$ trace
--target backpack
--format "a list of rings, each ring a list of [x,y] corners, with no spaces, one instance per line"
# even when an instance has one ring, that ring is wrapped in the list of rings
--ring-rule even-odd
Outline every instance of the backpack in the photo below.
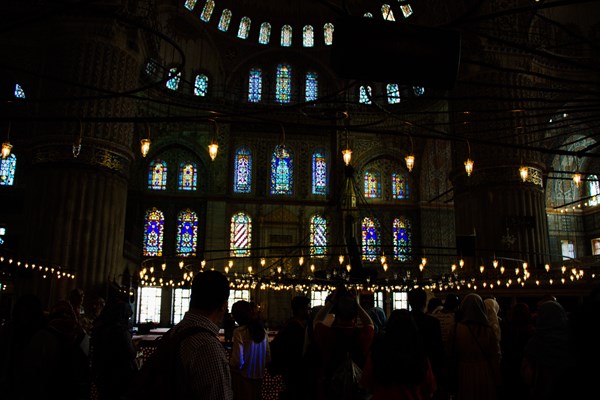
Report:
[[[155,350],[144,363],[132,381],[129,387],[127,398],[131,400],[147,400],[177,398],[178,389],[176,372],[178,359],[179,347],[183,340],[199,332],[211,332],[205,328],[194,325],[194,327],[184,328],[176,333],[167,332],[164,336],[158,339],[159,343]]]

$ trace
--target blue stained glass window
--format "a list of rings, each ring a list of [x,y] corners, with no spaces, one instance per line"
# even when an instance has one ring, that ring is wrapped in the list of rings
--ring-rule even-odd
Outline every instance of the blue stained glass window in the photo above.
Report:
[[[381,198],[381,188],[380,175],[378,171],[372,170],[367,170],[364,175],[364,194],[366,198]]]
[[[332,45],[333,39],[333,37],[334,27],[332,23],[326,23],[324,26],[324,39],[325,45]]]
[[[280,41],[281,46],[286,47],[290,47],[292,44],[292,27],[289,25],[285,25],[282,27],[281,34],[281,43]]]
[[[392,21],[396,21],[395,20],[392,9],[391,9],[390,5],[386,4],[384,4],[381,9],[382,15],[384,20]]]
[[[372,104],[371,100],[372,92],[371,87],[369,86],[360,86],[359,91],[359,103],[364,104]]]
[[[314,30],[313,26],[309,25],[305,25],[303,29],[303,46],[306,47],[313,47],[314,45]]]
[[[158,257],[162,256],[163,246],[164,224],[164,216],[163,212],[155,208],[146,210],[145,221],[144,236],[143,251],[143,255],[149,257]]]
[[[252,155],[250,150],[245,147],[241,147],[236,151],[234,171],[234,192],[239,193],[251,193],[252,173]]]
[[[399,86],[400,85],[393,83],[389,83],[391,84],[387,84],[386,88],[387,94],[387,99],[389,104],[399,104],[401,101]]]
[[[14,97],[16,98],[25,99],[26,97],[25,93],[21,86],[19,84],[15,84]]]
[[[392,175],[392,195],[393,199],[407,199],[409,194],[408,185],[407,181],[404,175],[395,171]]]
[[[379,229],[380,226],[378,220],[367,217],[364,217],[362,223],[362,258],[363,260],[372,262],[376,260],[380,252],[380,245],[381,247]]]
[[[280,154],[276,151],[274,151],[272,156],[271,167],[271,186],[270,193],[274,195],[293,195],[293,158],[289,151],[284,152],[284,154]]]
[[[394,256],[394,260],[403,262],[411,260],[411,229],[410,222],[405,217],[402,217],[394,219],[393,224],[393,238]]]
[[[232,11],[228,9],[224,9],[221,16],[220,21],[219,19],[218,29],[224,32],[228,30],[230,23],[232,15]]]
[[[200,16],[200,19],[205,22],[209,22],[211,16],[214,9],[215,3],[213,0],[207,0]]]
[[[191,11],[192,10],[193,10],[197,1],[198,0],[186,0],[184,4],[184,7]]]
[[[197,169],[195,163],[185,162],[180,164],[179,175],[178,188],[179,190],[194,191],[197,189]]]
[[[276,101],[280,103],[289,103],[291,99],[291,66],[287,64],[280,64],[277,66],[276,81]]]
[[[326,157],[320,152],[314,152],[312,159],[312,194],[323,195],[327,194],[327,164]]]
[[[327,223],[326,219],[319,215],[314,215],[310,221],[310,253],[311,257],[322,258],[327,254]]]
[[[271,26],[268,22],[265,22],[261,24],[259,35],[259,43],[264,45],[268,44],[270,40]]]
[[[196,255],[197,243],[197,229],[198,221],[197,214],[189,209],[186,209],[179,212],[177,220],[177,239],[176,252],[178,256],[187,257]]]
[[[240,23],[237,36],[242,39],[246,39],[248,38],[251,24],[251,20],[247,17],[243,17],[240,22]]]
[[[262,95],[262,70],[259,68],[252,68],[249,75],[249,79],[248,102],[260,102]]]
[[[413,14],[413,11],[410,5],[411,4],[401,4],[400,7],[402,11],[404,17],[407,18]]]
[[[251,255],[251,219],[246,213],[241,212],[234,215],[231,220],[230,247],[230,255],[233,257],[247,257]]]
[[[167,178],[167,165],[164,161],[160,160],[153,160],[149,166],[148,189],[159,190],[166,190]]]
[[[317,100],[318,96],[318,74],[312,71],[306,72],[305,91],[305,100],[308,102]]]
[[[3,159],[0,159],[0,185],[11,186],[14,184],[14,178],[16,170],[16,163],[17,159],[14,153],[11,153],[9,156]]]
[[[200,74],[196,76],[194,88],[194,95],[203,97],[207,95],[208,87],[208,78],[205,74]]]
[[[177,68],[171,68],[169,74],[169,79],[166,83],[166,87],[171,90],[175,90],[174,91],[178,89],[181,76],[181,71],[179,71],[179,73]]]

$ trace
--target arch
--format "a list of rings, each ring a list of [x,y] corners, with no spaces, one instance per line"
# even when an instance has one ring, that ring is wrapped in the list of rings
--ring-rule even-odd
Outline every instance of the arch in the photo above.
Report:
[[[197,242],[198,217],[196,213],[188,208],[179,212],[177,219],[177,227],[176,250],[177,256],[185,257],[196,256]]]
[[[391,176],[392,190],[392,199],[407,199],[409,196],[409,188],[407,178],[402,172],[394,171]]]
[[[252,189],[252,152],[247,146],[241,146],[235,151],[233,191],[236,193],[250,193]]]
[[[219,22],[218,27],[218,29],[224,32],[226,32],[229,28],[231,20],[232,14],[231,10],[227,9],[223,9]]]
[[[275,148],[272,154],[271,165],[271,186],[270,193],[273,195],[293,195],[293,171],[294,167],[293,162],[293,156],[289,149],[288,149],[280,145]]]
[[[240,212],[232,216],[231,221],[230,244],[230,255],[233,257],[247,257],[251,255],[252,220],[245,212]]]
[[[327,251],[327,220],[323,217],[317,214],[312,216],[310,220],[310,253],[311,257],[320,258],[326,257]]]
[[[262,68],[255,67],[250,69],[249,75],[248,94],[248,101],[250,102],[257,103],[261,101],[262,97]]]
[[[154,207],[146,211],[145,218],[143,249],[143,255],[149,257],[158,257],[162,256],[163,250],[164,224],[165,221],[163,212]]]
[[[289,103],[291,100],[292,72],[292,67],[288,64],[280,63],[282,64],[278,64],[276,72],[276,86],[275,95],[277,103]]]
[[[188,191],[195,191],[197,188],[197,167],[195,163],[189,161],[185,161],[180,163],[178,178],[178,189]]]
[[[404,217],[398,217],[393,220],[393,242],[394,260],[404,262],[411,260],[411,250],[412,234],[410,221]]]
[[[382,197],[381,182],[381,174],[378,170],[374,169],[369,169],[363,174],[364,186],[364,194],[365,198],[370,198],[374,199]]]
[[[167,163],[160,159],[156,159],[151,161],[149,165],[148,176],[148,189],[155,190],[166,190],[167,184]]]
[[[326,195],[328,192],[328,167],[327,158],[324,152],[320,151],[315,151],[312,156],[312,194],[317,195]]]
[[[376,218],[364,217],[361,224],[362,236],[362,260],[371,262],[375,261],[379,255],[381,250],[380,227],[379,221]]]

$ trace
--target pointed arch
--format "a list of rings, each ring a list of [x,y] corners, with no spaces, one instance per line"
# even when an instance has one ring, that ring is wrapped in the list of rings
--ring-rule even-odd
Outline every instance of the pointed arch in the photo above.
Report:
[[[317,214],[310,218],[310,253],[311,257],[320,258],[326,257],[327,251],[327,220],[323,217]]]
[[[379,171],[374,169],[370,169],[365,172],[363,177],[364,181],[364,194],[365,198],[381,198],[381,175]]]
[[[232,15],[232,11],[228,9],[224,9],[222,12],[219,22],[218,27],[218,29],[224,32],[226,32],[229,28],[231,20]]]
[[[361,224],[362,236],[362,260],[373,262],[377,259],[381,251],[380,226],[378,219],[368,217],[364,217]]]
[[[404,262],[411,260],[411,239],[412,237],[410,221],[404,217],[399,217],[394,219],[393,224],[393,238],[394,260]]]
[[[236,193],[250,193],[252,186],[252,154],[249,148],[242,146],[237,149],[235,153],[234,168],[234,174],[233,191]]]
[[[291,100],[292,69],[290,64],[280,64],[277,66],[276,77],[276,101],[279,103],[289,103]]]
[[[164,218],[164,213],[156,208],[151,208],[146,211],[145,218],[143,249],[143,255],[147,257],[161,257],[163,252]]]
[[[262,69],[255,67],[250,70],[249,75],[248,102],[257,103],[261,101],[262,95]]]
[[[271,186],[270,193],[273,195],[293,195],[293,157],[289,149],[285,148],[281,150],[277,148],[272,152],[271,167]]]
[[[326,195],[328,191],[328,170],[327,159],[325,155],[322,151],[317,151],[313,153],[312,160],[312,193],[316,195]]]
[[[179,167],[178,182],[178,190],[195,191],[197,188],[197,167],[195,163],[191,162],[182,162]]]
[[[392,172],[392,199],[407,199],[409,194],[409,189],[407,179],[405,175],[400,172]]]
[[[233,257],[247,257],[251,255],[251,245],[252,223],[251,218],[243,212],[240,212],[232,216],[231,220],[230,243],[230,255]]]
[[[180,211],[177,218],[177,233],[176,252],[178,256],[185,257],[196,256],[197,242],[198,217],[195,212],[188,208]]]
[[[167,164],[164,160],[156,159],[149,164],[148,177],[148,189],[157,190],[166,190],[167,180]]]

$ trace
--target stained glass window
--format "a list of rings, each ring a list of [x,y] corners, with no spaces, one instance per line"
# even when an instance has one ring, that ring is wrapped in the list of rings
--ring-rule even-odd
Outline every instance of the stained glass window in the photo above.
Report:
[[[400,85],[393,83],[389,83],[391,84],[387,84],[386,88],[387,94],[387,99],[389,104],[399,104],[401,101],[399,86]]]
[[[369,12],[367,12],[362,16],[368,18],[373,18],[373,14]]]
[[[404,5],[400,5],[400,7],[402,11],[404,17],[407,18],[411,15],[412,15],[413,11],[410,5],[411,4],[402,4]]]
[[[164,216],[163,212],[155,208],[146,210],[145,221],[144,236],[143,251],[143,255],[149,257],[158,257],[162,256],[163,246],[164,222]]]
[[[325,45],[332,45],[333,39],[333,35],[334,27],[332,23],[326,23],[324,26],[324,39]]]
[[[308,102],[317,100],[318,96],[318,74],[312,71],[306,72],[305,89],[305,100]]]
[[[276,81],[276,101],[280,103],[289,103],[291,99],[291,66],[287,64],[280,64],[277,66]]]
[[[265,22],[261,24],[259,35],[259,43],[264,45],[268,44],[270,40],[271,26],[268,22]]]
[[[154,60],[151,59],[146,63],[145,72],[148,76],[153,76],[157,71],[157,62]]]
[[[393,238],[394,256],[394,260],[403,262],[411,260],[411,229],[410,222],[405,217],[402,217],[394,219],[393,224]]]
[[[234,192],[239,193],[251,193],[252,173],[252,155],[250,150],[245,147],[241,147],[236,152],[234,170]]]
[[[326,219],[319,215],[314,215],[310,221],[310,253],[311,257],[315,257],[319,258],[324,257],[327,253],[327,223]]]
[[[14,93],[15,98],[25,99],[26,98],[25,93],[21,86],[19,84],[15,84],[15,88]]]
[[[327,194],[327,162],[325,156],[320,152],[314,152],[312,159],[312,194],[323,195]]]
[[[305,25],[303,29],[303,46],[306,47],[313,47],[314,45],[314,30],[313,26],[309,25]]]
[[[424,95],[425,92],[425,88],[420,86],[415,86],[413,87],[413,91],[415,95],[416,96],[420,96]]]
[[[393,199],[404,199],[408,198],[409,193],[407,180],[403,174],[396,172],[392,173],[392,195]]]
[[[392,9],[391,9],[390,5],[386,4],[384,4],[381,9],[382,15],[384,20],[392,21],[396,21],[395,20]]]
[[[380,246],[379,223],[376,219],[365,217],[362,222],[362,259],[366,261],[370,261],[372,262],[376,260],[380,252]]]
[[[246,257],[251,255],[251,219],[246,213],[241,212],[234,215],[231,220],[230,250],[230,255],[233,257]]]
[[[359,103],[364,104],[371,104],[371,97],[372,93],[371,88],[370,86],[360,86],[359,91]]]
[[[364,175],[364,194],[366,198],[381,198],[381,188],[380,175],[378,171],[372,170],[367,170]]]
[[[197,214],[189,209],[186,209],[179,212],[177,220],[177,239],[176,252],[178,256],[187,257],[196,255],[197,241],[197,229],[198,221]]]
[[[262,95],[262,70],[259,68],[252,68],[249,75],[249,79],[248,102],[260,102]]]
[[[274,151],[272,156],[271,165],[271,186],[270,193],[274,195],[284,194],[285,195],[293,195],[293,159],[289,151],[284,152],[284,154],[280,154],[276,151]]]
[[[251,20],[247,17],[243,17],[240,22],[240,23],[237,36],[242,39],[246,39],[248,38],[251,24]]]
[[[587,179],[589,188],[589,194],[590,196],[589,203],[592,207],[593,206],[600,204],[600,183],[597,176],[595,175],[589,175]]]
[[[167,165],[165,161],[159,160],[153,160],[149,166],[148,189],[159,190],[166,190],[167,178]]]
[[[281,34],[281,43],[280,41],[281,46],[286,47],[290,47],[292,44],[292,27],[289,25],[285,25],[282,27]]]
[[[197,189],[197,169],[195,164],[190,162],[182,162],[180,165],[179,171],[178,188],[179,190],[194,191]]]
[[[192,10],[193,10],[197,1],[198,0],[186,0],[184,4],[184,7],[191,11]]]
[[[214,9],[215,2],[212,0],[207,0],[200,16],[200,19],[205,22],[209,22],[211,16]]]
[[[221,16],[220,21],[219,19],[218,29],[224,32],[228,30],[230,23],[232,15],[232,11],[228,9],[224,9]]]
[[[0,185],[11,186],[13,185],[16,168],[16,163],[17,159],[14,153],[11,153],[9,156],[3,159],[0,159]]]
[[[177,68],[171,68],[169,72],[169,79],[166,83],[166,87],[171,90],[175,90],[174,91],[178,89],[181,76],[181,72],[180,70],[179,72]]]
[[[200,74],[196,76],[194,88],[194,95],[203,97],[206,96],[208,88],[208,78],[205,74]]]

